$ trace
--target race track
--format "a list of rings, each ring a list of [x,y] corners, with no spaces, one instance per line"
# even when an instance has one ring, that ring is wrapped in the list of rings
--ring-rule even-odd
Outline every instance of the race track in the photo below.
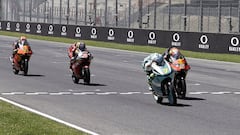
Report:
[[[173,135],[239,135],[240,115],[240,64],[193,59],[189,58],[187,59],[192,68],[187,77],[187,97],[184,101],[179,99],[176,106],[161,105],[156,103],[148,90],[146,82],[146,78],[141,66],[141,61],[149,54],[92,47],[87,48],[95,55],[91,67],[91,85],[74,84],[71,79],[71,75],[69,69],[69,60],[67,56],[67,50],[68,44],[28,39],[34,52],[29,64],[29,75],[27,76],[13,74],[9,57],[11,54],[11,43],[18,38],[0,36],[0,96],[39,111],[76,125],[87,129],[102,135],[153,135],[162,134]],[[164,102],[168,102],[165,98]]]

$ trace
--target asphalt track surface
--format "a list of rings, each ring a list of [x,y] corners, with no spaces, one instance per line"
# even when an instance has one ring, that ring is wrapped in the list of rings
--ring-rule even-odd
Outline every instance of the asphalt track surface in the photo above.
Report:
[[[27,76],[13,74],[9,57],[11,54],[11,44],[17,38],[0,36],[0,96],[52,116],[92,131],[102,135],[155,135],[159,134],[178,135],[239,135],[240,115],[240,64],[224,62],[220,62],[187,58],[191,68],[187,77],[187,98],[183,100],[178,100],[177,106],[168,106],[166,98],[163,105],[157,104],[148,90],[145,75],[141,67],[141,61],[149,54],[92,47],[87,48],[95,55],[91,67],[91,85],[83,85],[81,80],[79,84],[74,84],[71,79],[71,74],[69,70],[69,60],[67,56],[67,44],[34,40],[28,39],[34,52],[29,64],[29,75]]]

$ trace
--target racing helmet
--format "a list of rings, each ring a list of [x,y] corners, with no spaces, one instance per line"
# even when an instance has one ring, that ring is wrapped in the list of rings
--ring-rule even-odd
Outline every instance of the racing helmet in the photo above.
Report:
[[[179,53],[179,49],[175,47],[171,48],[169,51],[169,55],[173,57],[174,56],[175,56]]]
[[[22,41],[26,40],[27,38],[25,36],[21,36],[20,39]]]
[[[84,51],[86,48],[86,46],[84,42],[79,42],[79,50]]]
[[[152,60],[158,64],[156,65],[163,66],[164,65],[164,61],[163,56],[159,54],[155,54],[155,58]]]

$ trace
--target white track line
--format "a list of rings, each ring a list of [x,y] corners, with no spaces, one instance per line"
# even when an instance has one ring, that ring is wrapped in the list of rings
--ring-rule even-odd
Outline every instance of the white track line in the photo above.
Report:
[[[4,101],[19,107],[26,110],[39,115],[55,121],[59,123],[61,123],[68,126],[84,132],[92,135],[100,135],[96,133],[91,131],[75,125],[64,121],[54,117],[47,114],[45,114],[43,113],[28,107],[22,105],[15,102],[2,97],[0,97],[0,100]]]

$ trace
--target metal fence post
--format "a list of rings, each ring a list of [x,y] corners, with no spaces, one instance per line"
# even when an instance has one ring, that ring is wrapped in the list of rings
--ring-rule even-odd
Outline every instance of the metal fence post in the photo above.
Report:
[[[29,20],[31,23],[32,19],[32,0],[30,0],[29,5]]]
[[[154,0],[154,18],[153,22],[154,20],[153,24],[154,22],[153,26],[154,24],[154,29],[156,29],[156,18],[157,14],[156,16],[157,10],[156,12],[157,8],[157,0]]]
[[[129,8],[128,21],[128,28],[132,27],[131,26],[131,0],[129,0]]]
[[[117,28],[118,24],[118,0],[116,0],[115,5],[115,22],[116,20],[115,25]]]
[[[143,8],[142,10],[143,6],[142,8],[143,4],[143,0],[139,0],[139,15],[138,19],[139,23],[139,27],[141,30],[142,26],[142,20],[143,10],[142,12]]]
[[[23,12],[23,20],[25,23],[26,19],[25,21],[26,15],[25,16],[26,12],[26,0],[24,0],[24,2],[23,9],[24,7]],[[7,0],[7,1],[8,1],[9,0]]]
[[[59,23],[62,24],[62,0],[60,0],[60,8],[59,15],[60,13],[59,19]]]
[[[70,2],[69,1],[71,0],[67,0],[67,16],[66,14],[67,26],[69,23],[70,12],[70,8],[69,5],[70,7]]]
[[[171,30],[171,0],[169,0],[168,5],[168,30]]]
[[[2,12],[3,14],[2,5],[2,0],[0,0],[0,20],[2,20]]]
[[[78,19],[78,0],[76,0],[76,6],[75,19],[75,25],[77,25]]]
[[[108,25],[108,0],[105,0],[105,16],[104,14],[105,18],[104,16],[105,22],[105,27],[109,26]]]
[[[221,0],[218,0],[218,31],[220,34],[221,30]]]
[[[240,0],[239,0],[238,5],[238,31],[240,34]]]
[[[94,0],[94,5],[93,3],[94,11],[94,20],[93,25],[95,26],[97,22],[97,2],[98,1]]]
[[[185,0],[184,3],[184,19],[183,17],[184,21],[184,31],[186,31],[187,23],[187,0]]]
[[[47,4],[47,0],[45,0],[44,5],[44,23],[46,23],[46,19],[47,9],[46,8]],[[24,3],[24,5],[25,5],[25,4]],[[24,7],[24,9],[25,9],[25,8]],[[24,12],[25,12],[25,11],[24,10]],[[24,14],[25,16],[25,13]],[[25,18],[25,17],[24,16],[24,18]],[[24,20],[25,22],[25,19]]]
[[[85,15],[84,20],[86,26],[87,24],[87,13],[88,15],[87,10],[87,0],[85,0]]]
[[[200,27],[200,30],[198,31],[202,32],[203,30],[203,0],[200,0],[200,25],[199,23]]]
[[[52,19],[52,25],[54,22],[54,0],[52,0],[52,13],[51,15]]]

